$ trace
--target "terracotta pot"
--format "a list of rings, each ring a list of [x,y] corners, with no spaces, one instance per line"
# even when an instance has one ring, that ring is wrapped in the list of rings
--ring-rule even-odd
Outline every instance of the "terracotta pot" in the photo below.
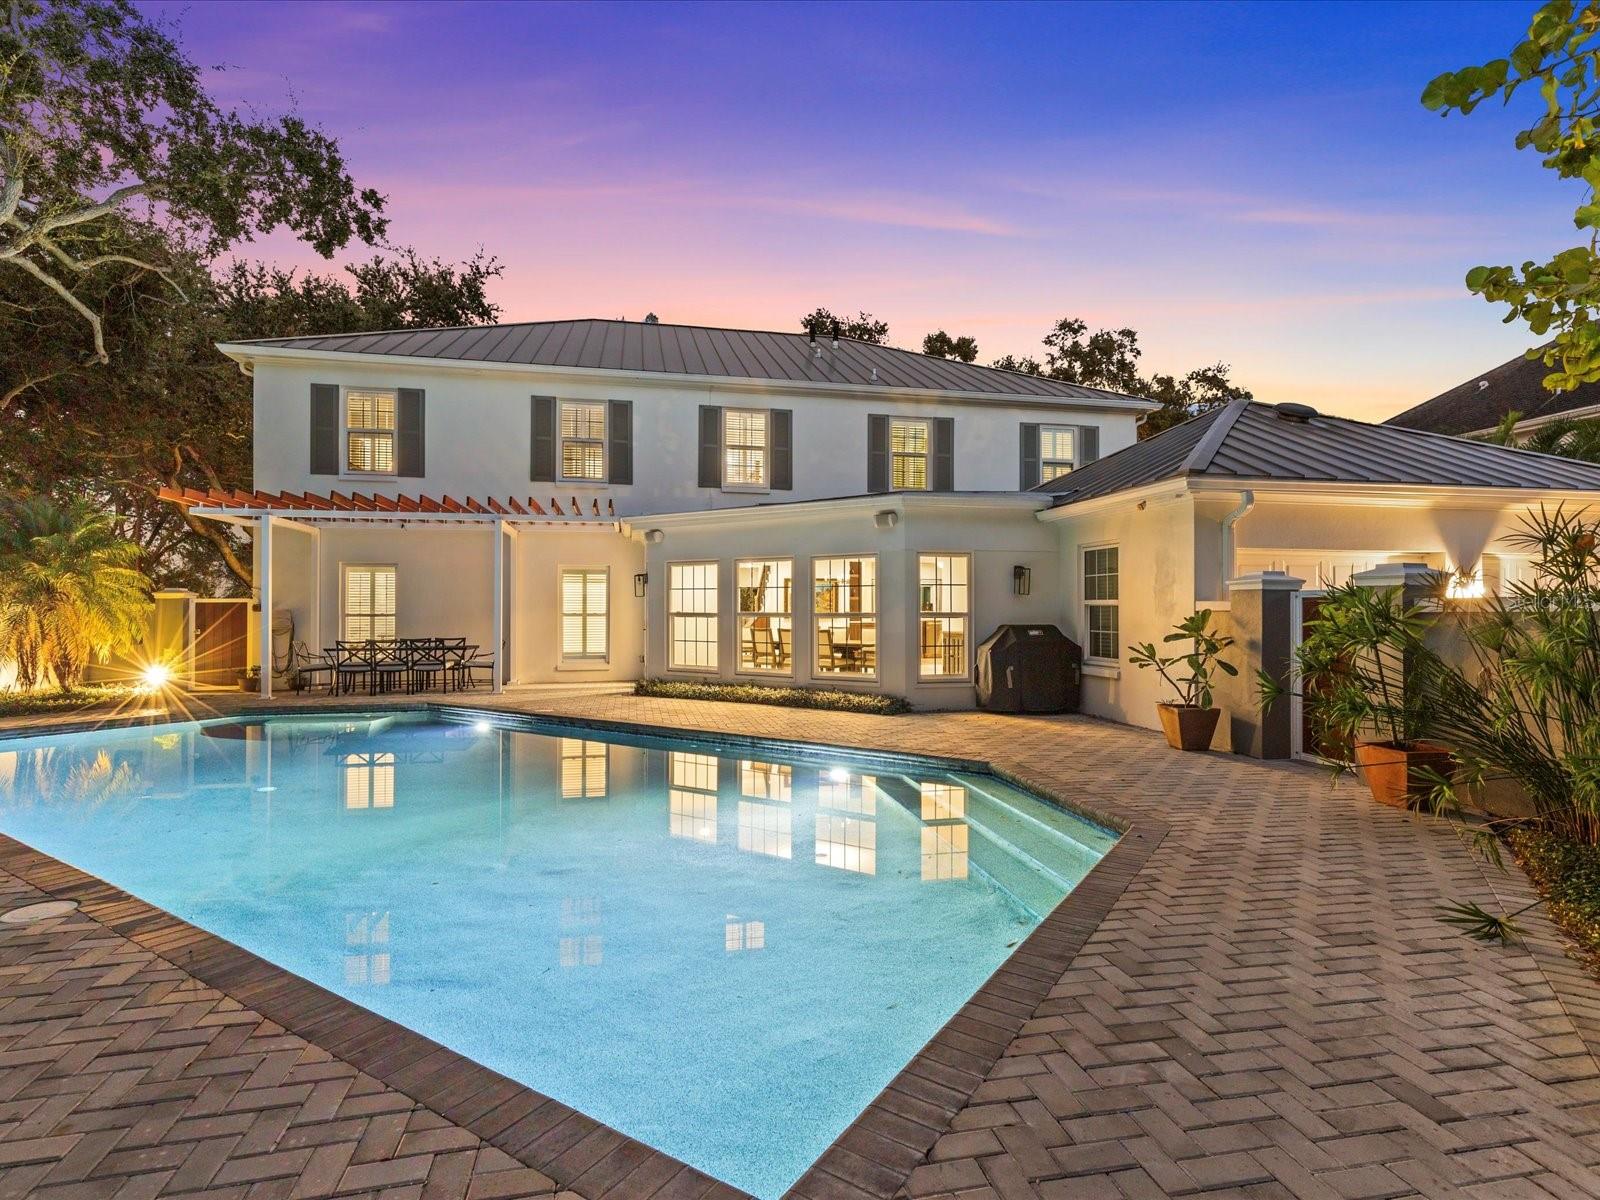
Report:
[[[1221,714],[1221,709],[1163,703],[1157,703],[1158,713],[1163,731],[1170,746],[1183,751],[1209,751]]]
[[[1355,746],[1355,759],[1374,799],[1386,805],[1403,808],[1417,808],[1433,788],[1424,772],[1428,767],[1447,777],[1453,773],[1453,759],[1448,749],[1435,744],[1419,742],[1403,748],[1390,741],[1358,741]]]

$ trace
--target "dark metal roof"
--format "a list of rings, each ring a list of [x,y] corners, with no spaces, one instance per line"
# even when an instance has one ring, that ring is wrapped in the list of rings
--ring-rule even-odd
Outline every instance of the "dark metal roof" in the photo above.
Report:
[[[1317,414],[1299,421],[1273,405],[1237,400],[1037,488],[1058,495],[1057,504],[1069,504],[1169,479],[1196,477],[1234,479],[1242,483],[1292,481],[1454,487],[1600,490],[1600,466],[1468,439]]]
[[[1387,425],[1450,434],[1475,432],[1495,428],[1508,413],[1518,412],[1523,420],[1548,417],[1578,409],[1600,406],[1600,383],[1588,383],[1566,392],[1554,392],[1544,387],[1542,380],[1550,372],[1541,359],[1520,355],[1387,420]]]
[[[581,320],[253,340],[229,344],[250,347],[392,355],[440,360],[486,362],[549,367],[616,370],[760,380],[993,394],[1054,400],[1126,400],[1138,398],[1057,380],[939,358],[897,348],[841,338],[836,345],[825,335],[812,344],[805,333],[786,333],[590,319]]]

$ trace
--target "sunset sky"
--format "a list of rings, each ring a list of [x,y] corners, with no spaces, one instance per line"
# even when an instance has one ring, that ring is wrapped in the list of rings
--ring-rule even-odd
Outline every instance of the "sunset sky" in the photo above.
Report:
[[[1005,353],[1036,353],[1040,336],[1063,314],[1140,331],[1146,370],[1178,372],[1222,359],[1261,400],[1301,400],[1343,414],[1380,420],[1527,348],[1529,337],[1463,288],[1463,273],[1478,262],[1521,262],[1573,243],[1572,195],[1511,141],[1536,99],[1446,120],[1422,110],[1416,97],[1434,74],[1506,53],[1525,27],[1532,4],[676,5],[372,4],[322,3],[143,4],[175,25],[193,59],[226,67],[211,78],[218,98],[272,112],[293,106],[340,139],[357,180],[389,195],[390,241],[454,259],[483,246],[507,268],[494,294],[509,321],[594,316],[784,329],[817,304],[888,319],[893,343],[913,348],[935,327],[978,338],[981,363]],[[316,257],[285,238],[246,251],[310,266]]]

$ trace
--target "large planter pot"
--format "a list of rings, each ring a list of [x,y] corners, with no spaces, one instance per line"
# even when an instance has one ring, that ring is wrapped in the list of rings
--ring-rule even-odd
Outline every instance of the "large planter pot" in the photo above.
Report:
[[[1163,731],[1170,746],[1183,751],[1209,751],[1221,714],[1221,709],[1163,703],[1157,703],[1158,713]]]
[[[1453,773],[1453,758],[1445,747],[1420,741],[1404,748],[1391,741],[1358,741],[1354,747],[1356,763],[1374,799],[1386,805],[1403,808],[1416,807],[1432,790],[1433,783],[1425,773],[1428,768],[1448,777]]]

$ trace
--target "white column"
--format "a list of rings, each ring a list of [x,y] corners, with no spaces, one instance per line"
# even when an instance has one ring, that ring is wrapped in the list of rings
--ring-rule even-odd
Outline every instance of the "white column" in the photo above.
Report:
[[[497,519],[493,525],[493,668],[492,672],[493,692],[499,694],[503,689],[504,667],[504,549],[505,523]]]
[[[273,517],[264,513],[259,519],[259,533],[258,592],[260,607],[259,656],[261,664],[260,697],[271,700],[273,664],[272,576],[271,565]]]

